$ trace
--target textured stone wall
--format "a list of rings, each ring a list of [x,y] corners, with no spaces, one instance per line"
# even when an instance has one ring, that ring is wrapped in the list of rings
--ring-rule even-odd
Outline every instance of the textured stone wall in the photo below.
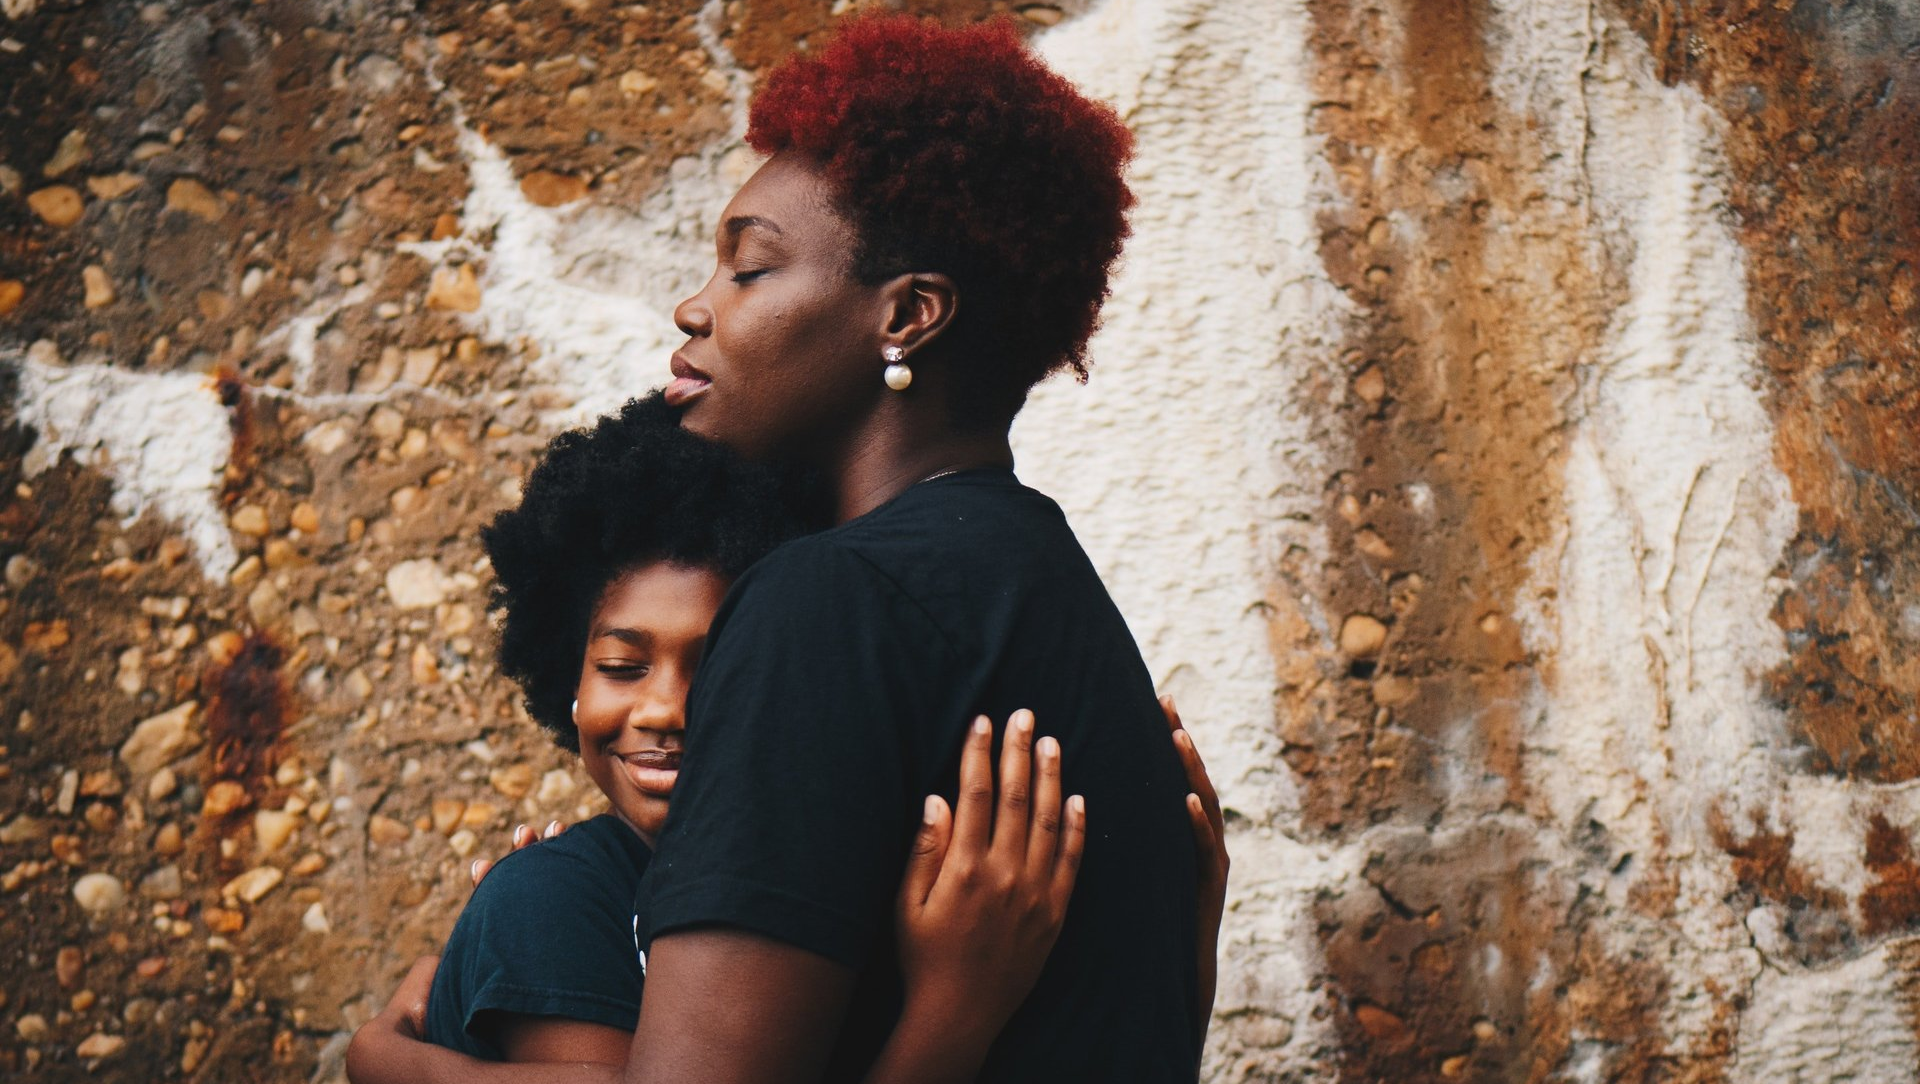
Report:
[[[1023,475],[1065,503],[1166,688],[1180,697],[1224,788],[1237,858],[1209,1080],[1917,1080],[1920,1039],[1920,217],[1920,8],[1838,0],[945,0],[908,6],[958,19],[1015,7],[1052,63],[1122,109],[1140,137],[1136,231],[1086,386],[1045,386],[1015,430]],[[470,856],[495,851],[512,823],[590,813],[592,790],[520,715],[491,663],[475,525],[508,500],[545,437],[661,379],[673,303],[706,274],[713,212],[754,164],[737,140],[755,75],[852,4],[787,0],[532,0],[489,7],[432,0],[5,0],[0,36],[0,563],[0,1072],[36,1079],[334,1080],[345,1035],[452,923]]]

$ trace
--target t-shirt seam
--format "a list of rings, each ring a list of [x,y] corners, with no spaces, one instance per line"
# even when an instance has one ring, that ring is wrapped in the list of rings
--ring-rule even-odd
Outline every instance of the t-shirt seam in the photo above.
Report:
[[[791,543],[797,552],[813,546],[843,554],[857,561],[879,579],[893,594],[911,605],[928,627],[938,634],[944,648],[951,656],[959,653],[957,637],[938,621],[928,606],[886,570],[852,544],[834,536],[840,530],[836,528]]]
[[[532,985],[499,981],[488,981],[478,990],[468,1011],[469,1018],[481,1011],[507,1011],[501,1005],[481,1003],[493,995],[507,994],[565,1002],[570,1001],[620,1009],[638,1010],[640,1002],[636,999],[627,999],[587,990]]]
[[[648,912],[648,942],[679,929],[709,924],[750,930],[834,958],[853,952],[860,940],[860,928],[864,925],[855,915],[821,902],[747,877],[706,874],[650,898]],[[750,915],[751,921],[742,921],[738,906],[716,908],[710,899],[701,898],[717,892],[724,900],[739,903],[729,890],[737,886],[785,903],[793,909],[779,919]],[[820,945],[817,938],[806,944],[791,937],[788,916],[810,925],[831,927],[830,939],[840,944],[830,947]],[[706,912],[696,917],[681,917],[671,914],[676,905]]]
[[[957,638],[937,620],[925,603],[899,583],[894,577],[877,563],[858,550],[849,546],[844,549],[851,556],[858,560],[884,581],[894,593],[911,604],[920,614],[925,622],[939,634],[949,655],[958,654]]]

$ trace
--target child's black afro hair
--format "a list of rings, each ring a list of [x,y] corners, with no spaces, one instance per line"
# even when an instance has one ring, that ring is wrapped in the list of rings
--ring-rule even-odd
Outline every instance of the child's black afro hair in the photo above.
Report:
[[[776,546],[806,529],[798,481],[745,461],[725,449],[680,429],[676,413],[657,394],[628,402],[619,412],[553,438],[525,485],[519,507],[498,514],[481,534],[496,577],[489,607],[501,613],[499,655],[500,670],[521,685],[529,713],[563,748],[578,750],[571,712],[592,611],[607,586],[623,572],[657,560],[710,569],[732,579]]]

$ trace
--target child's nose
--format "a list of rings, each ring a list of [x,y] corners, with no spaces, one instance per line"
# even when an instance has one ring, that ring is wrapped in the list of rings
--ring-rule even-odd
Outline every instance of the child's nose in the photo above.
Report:
[[[686,685],[682,682],[664,680],[648,683],[648,687],[638,699],[629,714],[629,725],[635,728],[662,731],[679,731],[685,728]]]

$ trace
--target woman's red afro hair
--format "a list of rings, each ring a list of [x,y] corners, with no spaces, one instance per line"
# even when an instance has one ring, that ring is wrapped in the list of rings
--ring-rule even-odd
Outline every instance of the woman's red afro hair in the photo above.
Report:
[[[1134,201],[1123,177],[1133,136],[1110,107],[1086,97],[1028,52],[1008,19],[955,28],[903,15],[851,17],[817,55],[793,55],[770,73],[752,105],[747,142],[764,155],[794,150],[823,167],[860,239],[855,271],[868,282],[910,271],[939,271],[955,279],[962,302],[947,335],[978,368],[964,386],[977,406],[1017,409],[1032,385],[1061,367],[1086,377],[1085,353],[1128,229],[1125,214]]]

